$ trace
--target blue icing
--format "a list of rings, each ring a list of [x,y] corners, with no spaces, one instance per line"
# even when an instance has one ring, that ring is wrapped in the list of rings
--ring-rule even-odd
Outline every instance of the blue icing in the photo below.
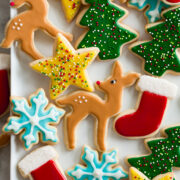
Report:
[[[103,153],[102,158],[103,159],[99,160],[98,153],[95,151],[87,147],[84,147],[84,152],[82,158],[83,161],[85,162],[86,166],[78,165],[75,166],[74,169],[67,171],[67,174],[72,177],[76,180],[82,180],[86,179],[91,180],[106,180],[111,179],[118,180],[126,178],[128,178],[128,176],[126,172],[124,172],[122,168],[118,166],[115,166],[118,162],[116,158],[117,154],[117,151],[115,150],[110,151],[112,152]]]
[[[150,23],[155,22],[161,19],[161,14],[162,10],[171,7],[163,2],[164,1],[158,0],[130,0],[129,3],[131,6],[135,6],[136,7],[140,10],[142,10],[147,7],[147,9],[145,13],[145,14],[148,19],[148,20]]]
[[[48,104],[48,100],[45,95],[44,90],[40,89],[38,93],[30,97],[30,103],[31,105],[29,107],[28,101],[24,98],[12,99],[13,108],[13,112],[19,115],[20,116],[14,116],[10,117],[8,123],[4,126],[4,131],[7,132],[13,131],[16,134],[20,134],[23,130],[22,136],[22,140],[26,149],[28,149],[34,144],[38,143],[39,139],[39,137],[38,133],[40,132],[42,136],[41,137],[43,142],[45,142],[50,141],[55,143],[59,140],[58,139],[56,135],[56,129],[50,125],[48,124],[56,124],[59,122],[59,118],[64,114],[64,111],[52,105],[47,109],[45,110]]]

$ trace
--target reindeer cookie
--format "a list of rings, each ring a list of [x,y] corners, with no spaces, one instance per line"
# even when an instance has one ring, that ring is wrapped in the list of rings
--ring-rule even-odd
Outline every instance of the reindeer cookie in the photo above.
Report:
[[[65,135],[67,139],[67,146],[70,150],[75,148],[75,132],[78,124],[90,114],[95,116],[97,119],[97,127],[95,127],[97,136],[96,135],[96,140],[97,146],[100,151],[104,151],[106,149],[105,140],[107,133],[107,127],[109,118],[116,115],[120,111],[121,107],[122,95],[123,88],[132,85],[136,81],[140,74],[134,73],[130,73],[125,76],[122,75],[122,69],[120,65],[117,60],[114,64],[112,76],[107,79],[107,80],[103,82],[97,81],[96,83],[99,88],[106,93],[107,99],[102,99],[94,93],[90,93],[83,91],[78,91],[66,96],[59,98],[57,102],[59,106],[65,106],[69,105],[72,107],[73,111],[65,116]]]
[[[1,47],[6,48],[10,48],[12,44],[15,40],[17,40],[21,41],[21,49],[28,54],[34,59],[39,59],[44,57],[36,50],[34,43],[34,33],[37,29],[41,29],[44,30],[50,35],[55,38],[56,37],[58,33],[60,33],[67,37],[70,40],[72,40],[72,35],[68,33],[63,32],[52,25],[47,18],[48,12],[48,4],[47,0],[15,0],[9,4],[13,7],[18,8],[22,6],[27,2],[30,6],[31,4],[31,9],[22,13],[18,15],[14,18],[7,24],[6,33],[5,39],[1,42]]]

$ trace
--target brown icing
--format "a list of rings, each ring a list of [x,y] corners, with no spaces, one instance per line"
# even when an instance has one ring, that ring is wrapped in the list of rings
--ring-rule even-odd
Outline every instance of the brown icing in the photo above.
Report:
[[[122,76],[122,69],[120,65],[117,61],[114,65],[112,76],[107,79],[106,81],[102,82],[97,81],[97,86],[107,94],[107,98],[103,100],[98,96],[96,94],[83,91],[78,91],[71,94],[67,96],[62,97],[57,100],[57,103],[61,106],[69,105],[72,107],[73,111],[65,117],[66,121],[65,124],[67,140],[68,140],[68,149],[75,149],[75,131],[77,126],[79,122],[85,118],[90,114],[94,115],[97,119],[97,124],[96,131],[97,135],[96,139],[98,148],[100,151],[104,151],[106,149],[105,140],[107,132],[108,119],[115,115],[120,111],[121,107],[122,92],[124,88],[133,84],[139,76],[137,73],[130,73],[125,76]]]
[[[68,33],[63,32],[59,30],[51,24],[47,18],[48,12],[48,5],[47,0],[14,0],[14,1],[10,3],[10,5],[16,8],[18,8],[22,6],[27,2],[30,6],[31,4],[31,9],[24,12],[18,15],[9,22],[6,29],[6,35],[5,39],[1,42],[1,47],[5,48],[9,48],[12,45],[13,41],[17,40],[21,41],[21,47],[23,51],[24,51],[35,59],[40,59],[44,57],[36,50],[36,49],[34,45],[34,33],[37,29],[41,29],[46,31],[47,33],[53,37],[56,37],[58,33],[60,33],[67,37],[70,40],[72,40],[72,35]]]

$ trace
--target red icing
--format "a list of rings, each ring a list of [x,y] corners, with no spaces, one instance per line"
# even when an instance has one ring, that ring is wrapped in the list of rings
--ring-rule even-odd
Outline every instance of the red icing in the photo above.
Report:
[[[10,2],[10,6],[14,6],[16,4],[14,2]]]
[[[101,85],[99,84],[102,82],[98,81],[96,83],[97,85]]]
[[[9,105],[9,99],[10,93],[9,86],[8,71],[6,70],[0,70],[0,116],[6,111]]]
[[[180,1],[180,0],[165,0],[168,2],[175,3],[179,3]]]
[[[117,119],[115,123],[115,128],[118,133],[123,136],[130,137],[139,137],[148,135],[156,131],[159,127],[161,123],[167,103],[167,97],[158,95],[156,94],[145,91],[146,92],[143,92],[139,106],[136,112],[129,114],[123,116]]]
[[[31,172],[31,176],[32,176],[34,180],[66,180],[66,178],[64,176],[57,167],[56,163],[52,160],[49,161],[43,165]]]

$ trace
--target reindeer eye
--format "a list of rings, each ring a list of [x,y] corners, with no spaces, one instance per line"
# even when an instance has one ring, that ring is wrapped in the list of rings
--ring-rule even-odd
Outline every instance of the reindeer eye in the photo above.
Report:
[[[115,80],[111,80],[111,84],[114,84],[118,81]]]

